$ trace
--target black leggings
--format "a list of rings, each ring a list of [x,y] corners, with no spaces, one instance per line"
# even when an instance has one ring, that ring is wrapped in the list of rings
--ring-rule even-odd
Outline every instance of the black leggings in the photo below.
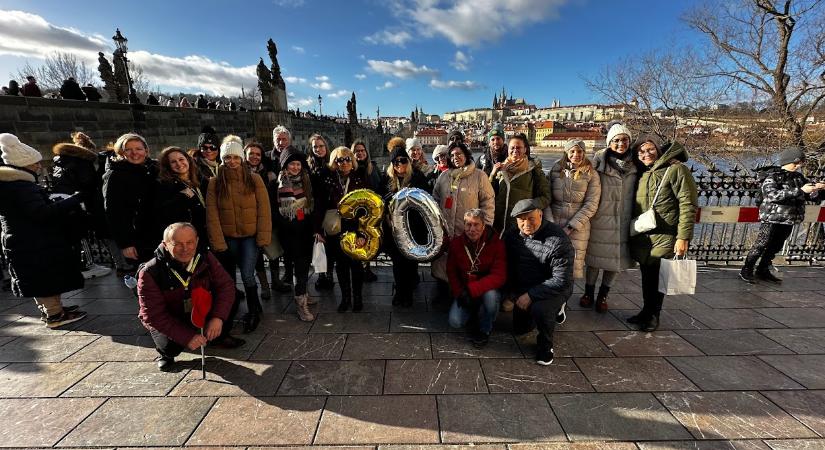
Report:
[[[745,260],[743,270],[748,271],[754,271],[754,266],[757,273],[763,273],[768,271],[774,257],[782,248],[786,240],[790,235],[794,225],[777,224],[773,223],[762,223],[756,240]]]
[[[640,268],[642,285],[642,293],[644,304],[642,310],[642,315],[647,317],[654,316],[659,316],[662,306],[664,298],[664,294],[658,291],[659,275],[661,260],[657,258],[652,262],[645,264],[640,264]]]

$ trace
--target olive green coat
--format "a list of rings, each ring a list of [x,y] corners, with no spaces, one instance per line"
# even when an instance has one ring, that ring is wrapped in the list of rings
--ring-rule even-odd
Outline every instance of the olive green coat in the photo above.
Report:
[[[640,175],[634,205],[634,218],[650,208],[659,184],[664,183],[654,208],[656,219],[656,228],[648,232],[640,234],[631,238],[631,253],[634,259],[641,264],[651,264],[662,258],[671,258],[674,254],[674,246],[677,239],[691,240],[693,234],[697,204],[697,188],[690,170],[684,163],[689,158],[686,150],[681,144],[673,142],[663,146],[662,155],[651,168]]]
[[[516,225],[516,219],[509,217],[513,207],[518,201],[525,199],[534,199],[542,211],[549,205],[550,194],[548,181],[542,170],[540,163],[530,158],[527,168],[523,171],[515,174],[511,177],[505,170],[500,170],[493,175],[490,180],[496,196],[495,201],[495,212],[493,226],[496,231],[502,234],[507,227]]]

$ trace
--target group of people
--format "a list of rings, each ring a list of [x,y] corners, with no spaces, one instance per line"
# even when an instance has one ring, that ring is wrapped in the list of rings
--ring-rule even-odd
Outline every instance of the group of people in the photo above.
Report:
[[[83,173],[93,170],[91,181],[55,202],[35,183],[41,155],[9,134],[0,136],[4,164],[0,169],[0,214],[3,218],[5,254],[10,263],[15,293],[34,298],[48,327],[58,327],[80,319],[84,313],[62,305],[59,294],[83,285],[71,268],[77,256],[72,244],[58,243],[71,216],[101,214],[119,256],[139,269],[137,289],[141,319],[150,331],[160,354],[159,366],[166,371],[182,349],[211,345],[236,348],[244,341],[229,334],[241,299],[247,300],[242,331],[252,333],[260,324],[261,298],[269,298],[271,290],[292,292],[299,320],[315,320],[307,288],[313,244],[325,244],[328,272],[318,274],[317,289],[340,288],[339,312],[363,310],[363,283],[374,279],[369,263],[355,259],[340,249],[341,231],[357,231],[357,223],[335,214],[340,200],[351,191],[368,188],[383,197],[385,205],[403,188],[418,188],[432,194],[446,226],[447,251],[430,265],[444,299],[450,301],[449,324],[467,327],[479,348],[487,343],[498,311],[512,311],[515,333],[538,329],[536,362],[543,365],[553,362],[553,328],[566,320],[565,307],[572,294],[574,279],[583,277],[585,288],[579,304],[603,314],[609,309],[609,291],[623,271],[638,263],[641,269],[643,308],[627,320],[645,331],[656,331],[664,295],[657,290],[660,259],[686,254],[693,231],[698,195],[683,145],[647,135],[636,137],[620,122],[608,129],[607,146],[588,158],[584,141],[567,141],[563,157],[545,172],[523,135],[507,137],[499,126],[488,133],[489,146],[476,162],[459,131],[450,135],[449,144],[437,147],[430,162],[417,139],[392,138],[388,143],[389,164],[384,171],[375,164],[364,141],[334,148],[319,133],[310,137],[308,155],[294,149],[289,130],[281,125],[273,130],[273,149],[232,135],[220,139],[211,127],[204,129],[193,150],[169,146],[153,161],[145,138],[131,132],[118,138],[110,151],[98,155],[77,143],[54,149],[64,161],[76,157]],[[418,263],[398,248],[385,216],[382,249],[391,259],[394,282],[393,306],[412,306],[419,277]],[[213,299],[208,322],[200,333],[189,322],[195,290],[207,290]],[[655,216],[655,228],[634,233],[633,220],[651,209]],[[408,226],[416,240],[427,233],[423,219],[410,214]],[[270,256],[271,283],[266,276],[263,253]],[[243,292],[234,289],[236,269],[240,271]],[[102,175],[93,167],[97,158]]]

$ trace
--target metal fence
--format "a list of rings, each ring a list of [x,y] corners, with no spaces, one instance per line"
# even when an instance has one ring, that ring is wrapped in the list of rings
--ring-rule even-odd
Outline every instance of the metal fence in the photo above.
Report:
[[[718,263],[727,263],[743,260],[756,238],[760,225],[758,221],[750,223],[697,223],[694,230],[694,238],[691,244],[691,254],[699,261]],[[701,173],[692,168],[697,185],[699,206],[757,206],[757,196],[760,189],[760,183],[753,172],[735,165],[728,173],[712,167]],[[796,225],[781,254],[788,263],[802,262],[811,264],[825,260],[825,241],[823,233],[823,223],[813,222]],[[825,172],[821,166],[808,173],[811,178],[822,179]]]

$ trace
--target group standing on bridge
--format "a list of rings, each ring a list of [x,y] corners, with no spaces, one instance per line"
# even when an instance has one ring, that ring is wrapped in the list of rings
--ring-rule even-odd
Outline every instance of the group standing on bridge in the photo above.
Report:
[[[523,135],[507,136],[498,125],[488,133],[489,145],[476,162],[459,131],[427,161],[418,139],[393,138],[388,142],[389,164],[383,171],[372,161],[366,142],[333,148],[320,133],[310,137],[308,155],[293,147],[291,131],[280,125],[273,130],[273,148],[229,134],[222,139],[206,126],[193,149],[167,147],[155,161],[144,137],[133,133],[122,134],[109,149],[99,153],[89,137],[76,132],[73,142],[56,145],[51,193],[38,184],[42,154],[9,134],[1,134],[0,208],[3,250],[16,296],[33,297],[47,327],[57,328],[82,319],[86,313],[61,303],[60,294],[83,286],[80,264],[80,241],[90,230],[109,243],[119,275],[136,271],[140,321],[149,329],[160,355],[158,366],[167,371],[180,351],[206,345],[235,349],[245,341],[230,334],[241,300],[247,304],[241,320],[243,334],[255,331],[261,324],[262,303],[275,294],[291,292],[299,320],[314,321],[313,300],[307,289],[314,245],[322,242],[327,257],[326,272],[317,274],[317,290],[340,289],[339,313],[364,310],[363,283],[376,280],[369,264],[342,250],[342,232],[359,231],[356,223],[336,213],[341,199],[359,188],[373,191],[387,203],[404,188],[417,188],[431,194],[443,219],[448,244],[431,265],[441,301],[450,302],[449,324],[468,329],[476,346],[486,346],[498,313],[512,311],[515,334],[538,329],[536,362],[545,366],[553,361],[553,330],[564,322],[575,279],[583,279],[584,291],[578,303],[599,313],[608,312],[610,289],[626,269],[640,265],[643,308],[627,321],[647,333],[657,330],[664,296],[659,290],[660,260],[688,253],[697,207],[697,191],[684,145],[648,135],[635,136],[624,124],[616,123],[608,129],[607,146],[589,158],[584,141],[568,140],[563,157],[546,172]],[[761,236],[742,271],[743,280],[779,282],[766,270],[792,223],[799,221],[799,207],[825,187],[823,183],[810,184],[796,171],[805,155],[795,148],[780,154],[780,166],[765,177]],[[391,258],[394,283],[393,306],[404,308],[414,305],[419,267],[390,236],[396,232],[384,218],[382,251]],[[212,300],[200,332],[189,321],[205,295]],[[410,214],[407,226],[414,236],[426,225]],[[639,230],[641,216],[653,216],[654,224]],[[239,269],[244,290],[233,287]],[[270,281],[263,260],[269,259]]]

